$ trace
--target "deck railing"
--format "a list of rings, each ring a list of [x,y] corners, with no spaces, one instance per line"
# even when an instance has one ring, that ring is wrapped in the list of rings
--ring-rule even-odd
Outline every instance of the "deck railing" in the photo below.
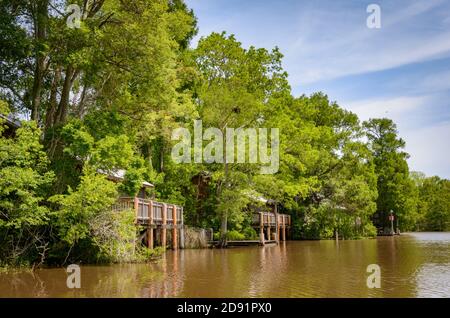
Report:
[[[129,197],[122,197],[111,207],[115,211],[122,211],[128,209],[135,210],[137,223],[150,224],[174,224],[174,208],[175,212],[176,224],[183,224],[183,207],[168,203],[160,202],[153,200]]]
[[[261,222],[261,217],[262,215],[262,220],[263,226],[276,226],[276,217],[275,213],[271,212],[259,212],[253,214],[253,224],[258,226]],[[291,216],[286,214],[278,214],[278,223],[279,225],[290,226],[291,224]]]

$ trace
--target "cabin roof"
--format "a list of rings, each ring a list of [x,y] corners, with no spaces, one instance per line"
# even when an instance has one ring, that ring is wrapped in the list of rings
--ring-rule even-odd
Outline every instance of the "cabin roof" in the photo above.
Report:
[[[127,170],[122,169],[118,169],[110,171],[107,171],[99,169],[98,172],[107,176],[107,178],[108,178],[114,181],[123,181],[125,177],[126,171]],[[152,183],[145,181],[141,183],[143,187],[153,188],[154,186]]]
[[[20,121],[15,119],[11,116],[10,115],[6,116],[7,115],[0,114],[0,118],[4,119],[7,125],[13,128],[20,128],[21,126],[21,125]]]
[[[268,199],[253,192],[249,192],[248,194],[247,192],[248,197],[255,201],[265,203],[263,204],[273,205],[277,203],[276,201],[272,199]]]

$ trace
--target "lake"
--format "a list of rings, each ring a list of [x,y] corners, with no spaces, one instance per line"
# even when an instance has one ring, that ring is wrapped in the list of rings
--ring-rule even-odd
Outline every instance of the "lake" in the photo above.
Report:
[[[409,233],[394,237],[348,241],[291,241],[272,246],[189,250],[169,251],[159,260],[152,263],[100,266],[81,266],[81,289],[69,289],[66,284],[67,274],[64,268],[39,269],[34,272],[23,270],[0,273],[0,297],[450,297],[450,233]],[[368,288],[366,282],[370,274],[366,271],[369,264],[378,264],[381,270],[381,288]]]

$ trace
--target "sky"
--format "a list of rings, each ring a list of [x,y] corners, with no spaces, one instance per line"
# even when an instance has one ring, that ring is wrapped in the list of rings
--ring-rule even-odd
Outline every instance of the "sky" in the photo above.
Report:
[[[252,46],[271,49],[277,46],[284,55],[283,66],[288,73],[293,94],[297,96],[322,91],[344,108],[356,113],[362,119],[386,117],[395,121],[400,135],[406,142],[406,151],[411,155],[408,160],[411,170],[424,172],[428,176],[436,175],[450,179],[450,0],[423,0],[418,1],[394,0],[235,0],[186,0],[187,5],[192,8],[198,19],[199,33],[191,43],[194,48],[200,38],[214,32],[226,32],[234,35],[246,47]],[[380,28],[368,28],[366,20],[373,12],[366,12],[369,4],[379,4],[381,23]]]

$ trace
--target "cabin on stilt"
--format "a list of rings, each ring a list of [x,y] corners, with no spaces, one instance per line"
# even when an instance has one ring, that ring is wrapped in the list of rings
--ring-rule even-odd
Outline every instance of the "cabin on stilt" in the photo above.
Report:
[[[277,244],[280,242],[286,241],[290,237],[291,223],[291,216],[287,214],[278,213],[278,205],[276,201],[250,195],[249,196],[254,202],[254,204],[249,204],[246,211],[252,215],[252,220],[251,225],[259,235],[259,240],[228,240],[226,246],[245,246],[254,245]],[[218,241],[211,241],[210,244],[218,244]]]
[[[1,134],[2,136],[7,138],[11,138],[15,137],[17,129],[21,127],[21,123],[20,121],[15,119],[11,116],[7,116],[2,114],[0,114],[0,124],[4,126],[3,128],[4,128]]]
[[[278,243],[281,241],[286,241],[290,235],[291,223],[291,217],[290,215],[278,213],[278,205],[276,201],[266,199],[261,197],[253,198],[265,205],[261,206],[251,206],[253,213],[252,225],[259,233],[259,243],[262,245],[270,243]]]
[[[184,248],[184,230],[183,207],[175,204],[156,201],[153,197],[149,197],[147,193],[147,189],[154,188],[154,184],[144,181],[136,197],[120,196],[117,202],[113,205],[112,209],[118,212],[131,209],[135,211],[135,223],[141,230],[139,234],[138,241],[150,248],[158,246],[175,249]],[[107,173],[108,179],[117,182],[124,180],[125,174],[125,170],[118,170],[113,173]]]

